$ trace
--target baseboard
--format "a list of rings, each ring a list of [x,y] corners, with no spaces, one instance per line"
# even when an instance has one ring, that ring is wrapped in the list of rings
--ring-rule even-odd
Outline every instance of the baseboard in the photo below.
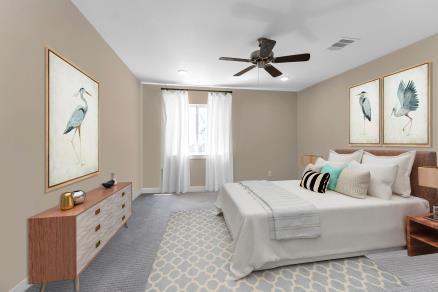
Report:
[[[206,186],[191,186],[188,188],[188,192],[205,192],[206,190]]]
[[[161,191],[162,190],[158,187],[154,187],[156,188],[142,188],[141,191],[142,194],[147,194],[160,193]]]
[[[142,188],[141,191],[142,194],[149,194],[160,193],[161,191],[162,190],[158,187],[154,188]],[[206,187],[204,186],[191,186],[188,188],[188,192],[204,192],[206,191]]]
[[[135,192],[133,192],[132,197],[132,201],[133,201],[144,192],[143,191],[142,189],[140,190],[139,190]]]
[[[31,284],[28,284],[28,280],[29,279],[25,278],[14,287],[8,291],[11,292],[24,292],[32,286]]]

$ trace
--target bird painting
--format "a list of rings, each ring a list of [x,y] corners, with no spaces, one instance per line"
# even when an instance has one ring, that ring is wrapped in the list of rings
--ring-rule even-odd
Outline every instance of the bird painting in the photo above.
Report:
[[[363,115],[364,122],[363,127],[363,128],[364,133],[366,128],[365,125],[367,119],[370,123],[371,121],[371,106],[370,101],[367,95],[367,93],[366,91],[362,91],[357,95],[361,96],[359,98],[359,102]]]
[[[391,116],[398,118],[403,117],[407,117],[408,119],[407,123],[403,126],[402,131],[403,135],[409,136],[411,131],[413,122],[413,118],[409,114],[412,112],[417,110],[419,106],[419,100],[415,84],[412,80],[408,80],[407,86],[403,80],[401,80],[398,87],[397,94],[399,104],[392,108]]]
[[[73,135],[71,141],[70,141],[75,152],[78,157],[79,163],[83,166],[84,164],[82,160],[82,148],[81,127],[83,122],[85,118],[88,111],[88,105],[87,101],[84,96],[85,95],[92,96],[86,89],[82,87],[73,97],[80,97],[84,104],[78,105],[71,115],[70,119],[68,121],[65,129],[63,133],[65,135],[69,133],[74,130]],[[74,145],[74,140],[76,136],[76,132],[78,134],[79,144],[80,142],[79,149],[79,155],[77,155],[76,149]]]

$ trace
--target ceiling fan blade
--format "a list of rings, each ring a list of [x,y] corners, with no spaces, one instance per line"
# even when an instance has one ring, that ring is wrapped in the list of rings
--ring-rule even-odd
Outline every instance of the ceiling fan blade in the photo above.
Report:
[[[264,68],[273,78],[274,76],[274,78],[279,76],[282,75],[282,72],[281,72],[273,66],[269,64],[267,64],[267,66],[266,64]]]
[[[255,67],[255,65],[252,65],[235,74],[233,75],[236,76],[240,76],[249,71]]]
[[[261,38],[259,39],[260,51],[260,57],[265,58],[269,57],[276,43],[276,41],[265,38]]]
[[[276,63],[295,62],[297,62],[308,61],[310,58],[310,54],[306,53],[304,54],[300,54],[285,56],[275,57],[273,61],[271,62]]]
[[[246,62],[251,62],[251,60],[249,59],[238,58],[228,57],[220,57],[219,60],[230,61]]]

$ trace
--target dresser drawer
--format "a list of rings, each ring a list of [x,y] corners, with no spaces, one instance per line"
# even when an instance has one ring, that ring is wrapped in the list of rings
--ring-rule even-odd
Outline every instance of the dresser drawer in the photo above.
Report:
[[[76,217],[76,242],[77,250],[76,254],[77,268],[80,272],[92,258],[99,252],[107,238],[105,235],[105,231],[110,214],[107,210],[110,203],[108,199],[97,204],[88,210],[82,213]]]
[[[124,224],[131,215],[131,192],[130,188],[126,188],[114,194],[111,198],[111,205],[107,207],[109,207],[109,212],[111,215],[109,219],[109,224],[107,224],[108,228],[107,232],[110,238],[119,228],[123,224]]]

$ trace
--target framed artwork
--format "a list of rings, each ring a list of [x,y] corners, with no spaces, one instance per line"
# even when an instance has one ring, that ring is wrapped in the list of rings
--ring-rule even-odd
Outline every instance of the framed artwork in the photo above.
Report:
[[[383,140],[384,144],[396,146],[430,146],[430,63],[425,63],[388,75],[383,78]]]
[[[369,145],[380,144],[380,80],[376,79],[351,87],[349,91],[349,143],[352,145]]]
[[[46,192],[98,174],[99,170],[99,83],[61,56],[50,49],[46,49]]]

